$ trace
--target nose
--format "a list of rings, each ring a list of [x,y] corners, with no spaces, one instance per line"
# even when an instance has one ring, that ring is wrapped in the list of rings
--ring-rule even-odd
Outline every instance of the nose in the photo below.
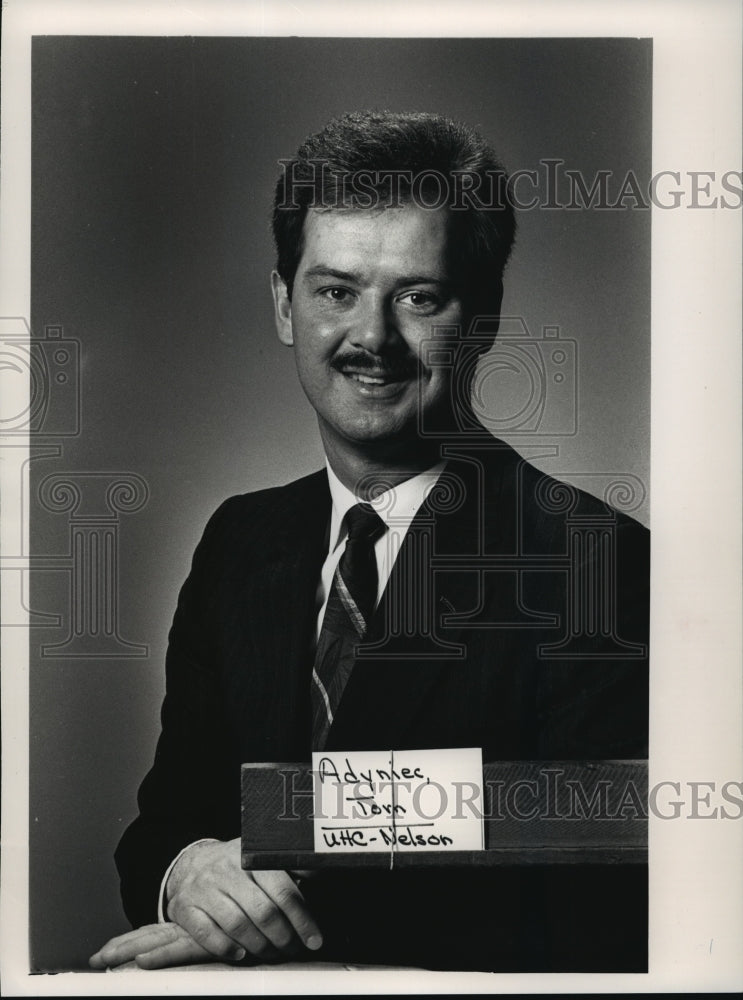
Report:
[[[349,339],[352,344],[373,354],[380,354],[393,343],[400,340],[400,335],[392,309],[383,296],[370,295],[362,298],[354,312],[351,328],[349,332]]]

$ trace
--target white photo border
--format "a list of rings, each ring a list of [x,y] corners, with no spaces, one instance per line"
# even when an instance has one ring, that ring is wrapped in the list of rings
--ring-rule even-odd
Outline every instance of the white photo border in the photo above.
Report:
[[[705,210],[660,211],[652,209],[652,399],[651,528],[653,533],[650,782],[740,782],[742,734],[741,623],[741,211]],[[2,79],[2,160],[0,232],[0,316],[30,316],[30,38],[36,34],[337,36],[410,35],[466,37],[651,37],[653,41],[653,172],[741,170],[741,6],[734,0],[634,0],[620,4],[555,0],[498,3],[368,2],[350,5],[340,0],[248,3],[193,0],[188,4],[132,0],[107,3],[7,0],[3,4]],[[6,629],[3,638],[3,848],[1,922],[3,991],[7,995],[217,995],[241,993],[533,993],[728,991],[743,988],[743,822],[650,819],[650,970],[647,975],[434,973],[425,971],[296,973],[279,969],[256,976],[249,971],[148,973],[31,975],[28,971],[28,654],[22,629]],[[4,533],[19,516],[27,526],[28,512],[4,507]]]

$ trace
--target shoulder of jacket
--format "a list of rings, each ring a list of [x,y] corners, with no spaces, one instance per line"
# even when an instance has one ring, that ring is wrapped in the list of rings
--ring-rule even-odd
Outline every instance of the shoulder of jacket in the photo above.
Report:
[[[225,524],[237,520],[242,521],[247,517],[254,517],[264,512],[282,512],[288,507],[310,502],[315,499],[321,499],[328,490],[327,471],[323,469],[286,484],[234,495],[224,500],[212,515],[207,525],[207,531],[213,525]]]
[[[539,469],[512,447],[497,439],[493,439],[493,450],[489,452],[492,460],[486,464],[486,478],[492,481],[505,473],[517,490],[523,493],[523,499],[531,513],[548,518],[565,517],[572,513],[582,517],[603,519],[610,517],[618,530],[644,537],[649,536],[649,530],[627,512],[611,502],[611,498],[604,499],[577,486],[569,481],[569,473],[563,480]]]

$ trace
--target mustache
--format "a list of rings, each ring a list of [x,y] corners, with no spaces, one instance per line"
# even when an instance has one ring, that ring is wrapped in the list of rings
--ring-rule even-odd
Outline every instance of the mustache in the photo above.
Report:
[[[398,379],[414,377],[419,373],[420,367],[419,360],[409,353],[397,356],[373,355],[363,351],[349,351],[333,358],[330,362],[331,367],[340,372],[350,368],[357,372],[381,375]]]

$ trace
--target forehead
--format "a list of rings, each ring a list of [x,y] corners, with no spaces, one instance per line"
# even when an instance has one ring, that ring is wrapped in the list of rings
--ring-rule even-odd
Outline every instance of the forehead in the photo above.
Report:
[[[386,209],[310,210],[305,218],[303,233],[303,249],[299,270],[322,265],[345,271],[355,271],[375,268],[441,277],[445,276],[448,226],[448,213],[444,210],[429,210],[413,205]]]

